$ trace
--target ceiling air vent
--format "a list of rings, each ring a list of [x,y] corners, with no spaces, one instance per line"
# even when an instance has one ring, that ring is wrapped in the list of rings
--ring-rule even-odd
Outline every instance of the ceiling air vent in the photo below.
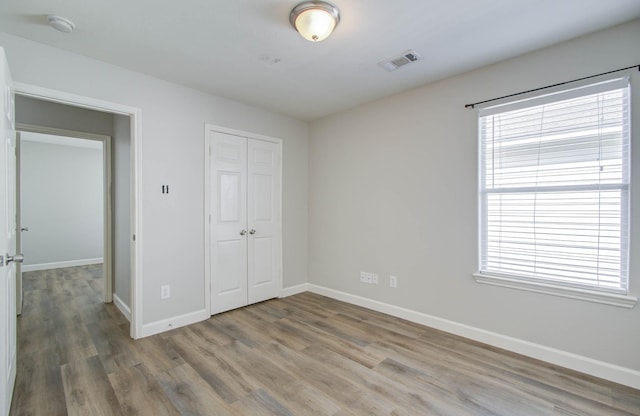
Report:
[[[378,64],[389,72],[393,71],[401,67],[417,61],[423,58],[411,50],[408,50],[400,55],[383,61]]]

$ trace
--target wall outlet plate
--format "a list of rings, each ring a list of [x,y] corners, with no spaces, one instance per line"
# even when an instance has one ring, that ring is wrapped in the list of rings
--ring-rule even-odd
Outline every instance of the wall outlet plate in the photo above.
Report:
[[[374,273],[360,271],[360,282],[368,284],[378,284],[378,275]]]
[[[389,287],[393,288],[397,288],[397,277],[393,275],[390,275],[389,278]]]

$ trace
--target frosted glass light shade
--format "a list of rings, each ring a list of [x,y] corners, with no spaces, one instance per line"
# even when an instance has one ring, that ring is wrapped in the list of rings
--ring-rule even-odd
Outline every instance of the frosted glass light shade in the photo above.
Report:
[[[332,32],[339,22],[339,12],[334,6],[325,2],[319,1],[317,2],[305,2],[298,5],[292,10],[290,17],[291,23],[301,36],[310,41],[317,42],[326,39]]]

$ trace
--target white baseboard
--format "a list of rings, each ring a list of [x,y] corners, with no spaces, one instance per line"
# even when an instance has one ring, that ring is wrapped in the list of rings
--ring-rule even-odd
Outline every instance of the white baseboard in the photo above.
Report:
[[[503,349],[570,369],[638,389],[640,389],[640,371],[634,370],[549,347],[463,324],[374,300],[320,286],[309,284],[309,291],[318,294],[397,317]]]
[[[294,286],[288,287],[283,289],[281,294],[281,298],[295,295],[301,293],[309,291],[309,284],[307,283],[303,283],[305,284],[301,284]]]
[[[141,334],[139,334],[138,338],[142,338],[160,333],[202,321],[210,318],[209,311],[205,309],[201,310],[174,317],[146,324],[143,324]]]
[[[131,310],[129,306],[115,293],[113,293],[113,302],[114,304],[122,314],[126,317],[129,322],[131,322]]]
[[[68,261],[47,263],[36,264],[30,265],[23,265],[21,269],[23,273],[24,272],[38,271],[45,270],[63,268],[80,266],[97,264],[101,264],[104,262],[103,258],[94,258],[92,259],[85,259]]]

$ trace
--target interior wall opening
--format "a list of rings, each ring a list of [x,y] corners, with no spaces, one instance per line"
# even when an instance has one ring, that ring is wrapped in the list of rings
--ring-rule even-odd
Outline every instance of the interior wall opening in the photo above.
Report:
[[[22,134],[46,133],[54,137],[68,136],[76,138],[83,136],[101,143],[104,149],[101,166],[104,188],[99,188],[103,197],[102,250],[104,263],[102,269],[102,301],[113,302],[130,321],[131,317],[131,232],[131,207],[130,188],[131,172],[130,163],[131,141],[131,121],[129,116],[82,108],[35,98],[16,95],[16,117],[19,130],[29,132]],[[44,202],[37,210],[47,211],[47,206]],[[28,239],[28,232],[36,233],[32,226],[23,236]],[[85,200],[79,204],[88,204],[90,200]],[[73,191],[68,191],[67,196],[74,195]],[[98,257],[90,257],[88,263]],[[52,184],[51,189],[61,184]],[[19,287],[19,302],[22,291]],[[22,228],[29,226],[25,221]],[[78,154],[78,158],[88,157]],[[25,257],[29,259],[28,249]],[[26,262],[27,271],[30,263]],[[93,234],[92,241],[97,240]],[[86,226],[85,231],[90,232]]]

